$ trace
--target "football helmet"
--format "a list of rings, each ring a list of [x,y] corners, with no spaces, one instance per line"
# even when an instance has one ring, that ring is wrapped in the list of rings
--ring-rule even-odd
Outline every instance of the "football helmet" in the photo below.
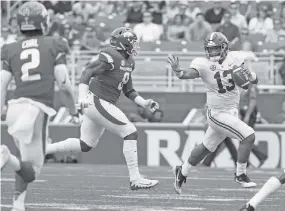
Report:
[[[229,48],[229,44],[228,46],[229,41],[228,40],[222,33],[218,32],[212,32],[206,39],[204,45],[205,52],[208,59],[214,62],[217,62],[224,59],[227,55]]]
[[[139,49],[139,44],[138,39],[135,33],[134,33],[132,29],[125,27],[121,27],[116,29],[111,33],[110,44],[110,45],[118,50],[125,51],[130,55],[134,55],[135,57],[138,53]]]
[[[47,10],[44,5],[38,2],[33,1],[31,2],[27,2],[22,5],[19,9],[18,11],[17,18],[18,25],[21,31],[29,31],[40,30],[44,33],[46,33],[48,29],[49,21],[49,16]]]

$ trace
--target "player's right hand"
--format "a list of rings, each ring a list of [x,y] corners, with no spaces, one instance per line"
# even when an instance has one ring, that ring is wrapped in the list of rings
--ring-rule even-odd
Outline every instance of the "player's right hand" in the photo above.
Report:
[[[78,100],[77,106],[78,110],[80,110],[86,108],[88,108],[89,104],[89,99],[86,97],[79,99]]]
[[[181,71],[179,63],[179,59],[178,57],[173,55],[169,55],[168,58],[167,62],[169,63],[172,69],[178,77],[181,77],[182,73],[182,69]]]

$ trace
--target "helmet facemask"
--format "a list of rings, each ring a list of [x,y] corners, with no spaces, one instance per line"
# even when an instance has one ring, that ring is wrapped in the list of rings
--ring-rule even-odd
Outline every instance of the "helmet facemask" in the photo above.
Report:
[[[205,50],[206,56],[210,61],[217,62],[225,58],[225,57],[227,53],[228,48],[226,43],[222,43],[221,45],[212,45],[212,46],[209,44],[205,46]]]
[[[139,45],[139,41],[137,39],[133,39],[135,40],[130,41],[130,43],[132,46],[130,48],[130,52],[128,49],[127,53],[131,55],[136,56],[139,54],[139,49],[140,49]]]

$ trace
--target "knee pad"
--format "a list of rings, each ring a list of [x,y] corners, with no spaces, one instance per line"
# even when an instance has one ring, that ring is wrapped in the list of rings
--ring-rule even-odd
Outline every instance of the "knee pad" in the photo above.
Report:
[[[15,172],[25,181],[23,182],[30,183],[34,181],[36,177],[36,173],[31,162],[25,161],[21,161],[20,164],[21,167],[19,171]]]
[[[80,145],[82,153],[83,152],[87,152],[91,150],[93,148],[84,142],[85,141],[80,140]]]
[[[137,131],[134,132],[124,137],[124,140],[137,140],[138,139],[138,135]]]

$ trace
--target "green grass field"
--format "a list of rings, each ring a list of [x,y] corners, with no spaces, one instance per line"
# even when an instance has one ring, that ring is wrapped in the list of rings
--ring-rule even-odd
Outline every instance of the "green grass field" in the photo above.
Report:
[[[146,167],[141,167],[141,173],[149,178],[158,179],[161,183],[154,189],[131,192],[129,188],[129,183],[127,170],[126,166],[85,165],[79,164],[46,164],[43,169],[41,175],[35,183],[30,186],[27,198],[27,211],[34,211],[88,210],[91,211],[107,210],[140,211],[154,211],[171,210],[175,211],[190,210],[221,211],[237,211],[261,186],[268,178],[281,172],[277,170],[256,170],[250,169],[249,173],[252,179],[258,183],[258,187],[253,189],[245,189],[241,187],[233,181],[233,175],[234,169],[197,168],[188,178],[181,195],[177,195],[173,189],[173,176],[171,168],[167,167],[152,168]],[[11,210],[13,183],[13,173],[8,167],[2,172],[1,181],[1,211]],[[271,196],[259,207],[258,211],[285,211],[285,187]]]

